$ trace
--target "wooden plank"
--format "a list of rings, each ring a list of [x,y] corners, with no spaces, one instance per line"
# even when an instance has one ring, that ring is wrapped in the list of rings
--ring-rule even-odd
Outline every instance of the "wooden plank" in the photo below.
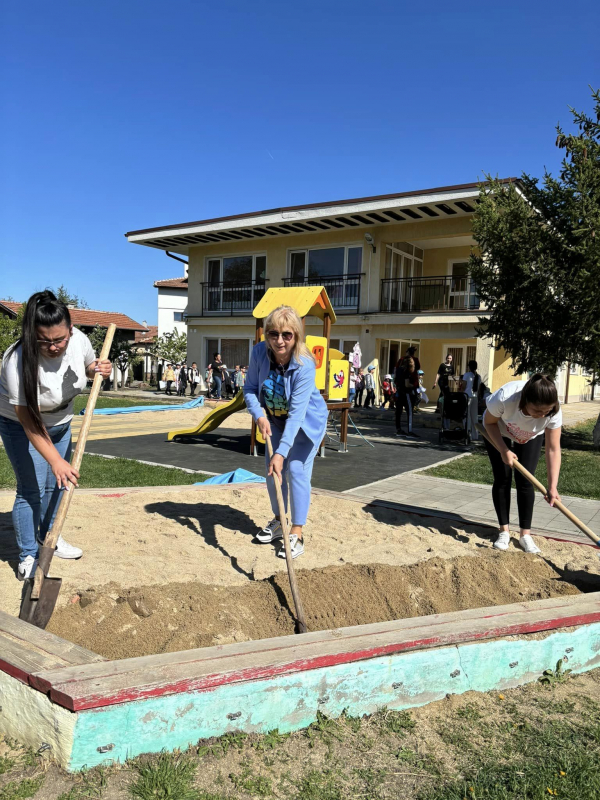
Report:
[[[56,656],[67,665],[78,665],[92,663],[107,660],[101,656],[20,619],[0,611],[0,634],[8,634],[12,639],[16,640],[25,648],[35,648],[48,655]]]
[[[64,660],[41,652],[15,640],[7,635],[0,633],[0,670],[25,683],[29,683],[31,673],[40,671],[55,670],[68,665]]]
[[[106,662],[41,672],[32,677],[43,691],[49,691],[52,700],[73,711],[98,707],[186,691],[206,691],[225,684],[252,681],[408,651],[529,633],[600,622],[600,593],[588,594],[465,611],[305,634],[301,637],[291,636],[111,662]]]

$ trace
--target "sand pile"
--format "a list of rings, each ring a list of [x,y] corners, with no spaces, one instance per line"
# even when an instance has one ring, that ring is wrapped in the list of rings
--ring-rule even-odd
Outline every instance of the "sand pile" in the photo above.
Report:
[[[166,424],[171,430],[192,428],[196,426],[216,407],[222,407],[226,404],[210,402],[199,408],[186,410],[171,410],[163,412],[141,412],[134,414],[125,414],[121,416],[110,416],[111,422],[122,420],[130,426],[133,421],[142,424],[158,425],[162,426]],[[247,429],[250,433],[251,423],[251,417],[248,411],[244,409],[229,416],[223,425],[224,428]]]
[[[80,601],[59,610],[52,618],[48,630],[112,659],[144,655],[290,634],[294,633],[291,599],[286,575],[280,574],[270,579],[226,587],[195,583],[174,583],[159,587],[146,585],[126,592],[114,584],[82,593]],[[478,558],[464,556],[448,560],[437,557],[409,566],[357,565],[298,571],[298,582],[305,609],[309,630],[319,630],[579,593],[579,589],[562,576],[560,571],[541,559],[521,554],[487,550]]]

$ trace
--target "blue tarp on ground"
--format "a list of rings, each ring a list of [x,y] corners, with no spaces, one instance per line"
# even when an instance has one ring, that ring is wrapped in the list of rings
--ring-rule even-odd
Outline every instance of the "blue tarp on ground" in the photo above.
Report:
[[[266,479],[242,468],[239,468],[234,471],[210,477],[205,481],[194,485],[218,485],[236,483],[244,483],[248,482],[255,483],[265,483]]]
[[[149,411],[187,410],[196,408],[204,405],[204,396],[199,396],[183,404],[173,405],[151,405],[127,407],[120,407],[95,409],[94,415],[110,415],[134,413],[139,413]],[[85,412],[84,408],[80,413],[82,416]]]

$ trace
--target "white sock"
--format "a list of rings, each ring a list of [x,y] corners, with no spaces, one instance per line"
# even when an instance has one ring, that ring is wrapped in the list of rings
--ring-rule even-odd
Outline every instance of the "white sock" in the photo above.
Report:
[[[530,534],[528,534],[520,537],[519,543],[524,552],[529,553],[540,553],[541,551],[539,547],[537,547]]]
[[[500,531],[496,540],[493,546],[497,549],[503,550],[507,550],[509,546],[510,540],[510,535],[509,531]]]

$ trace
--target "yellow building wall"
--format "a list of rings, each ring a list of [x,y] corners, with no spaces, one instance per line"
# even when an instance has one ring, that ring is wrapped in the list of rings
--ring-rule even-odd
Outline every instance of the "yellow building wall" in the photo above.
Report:
[[[467,261],[471,252],[471,246],[448,247],[431,249],[424,250],[423,271],[424,277],[437,276],[445,276],[450,274],[449,269],[449,261],[458,259]]]
[[[510,368],[511,359],[503,348],[494,352],[494,363],[492,381],[492,385],[489,387],[491,391],[495,391],[503,385],[514,380],[521,379],[521,376],[516,375],[514,371]]]
[[[577,366],[577,374],[570,374],[569,379],[568,402],[579,402],[591,399],[591,391],[590,378],[581,374],[581,368]]]

